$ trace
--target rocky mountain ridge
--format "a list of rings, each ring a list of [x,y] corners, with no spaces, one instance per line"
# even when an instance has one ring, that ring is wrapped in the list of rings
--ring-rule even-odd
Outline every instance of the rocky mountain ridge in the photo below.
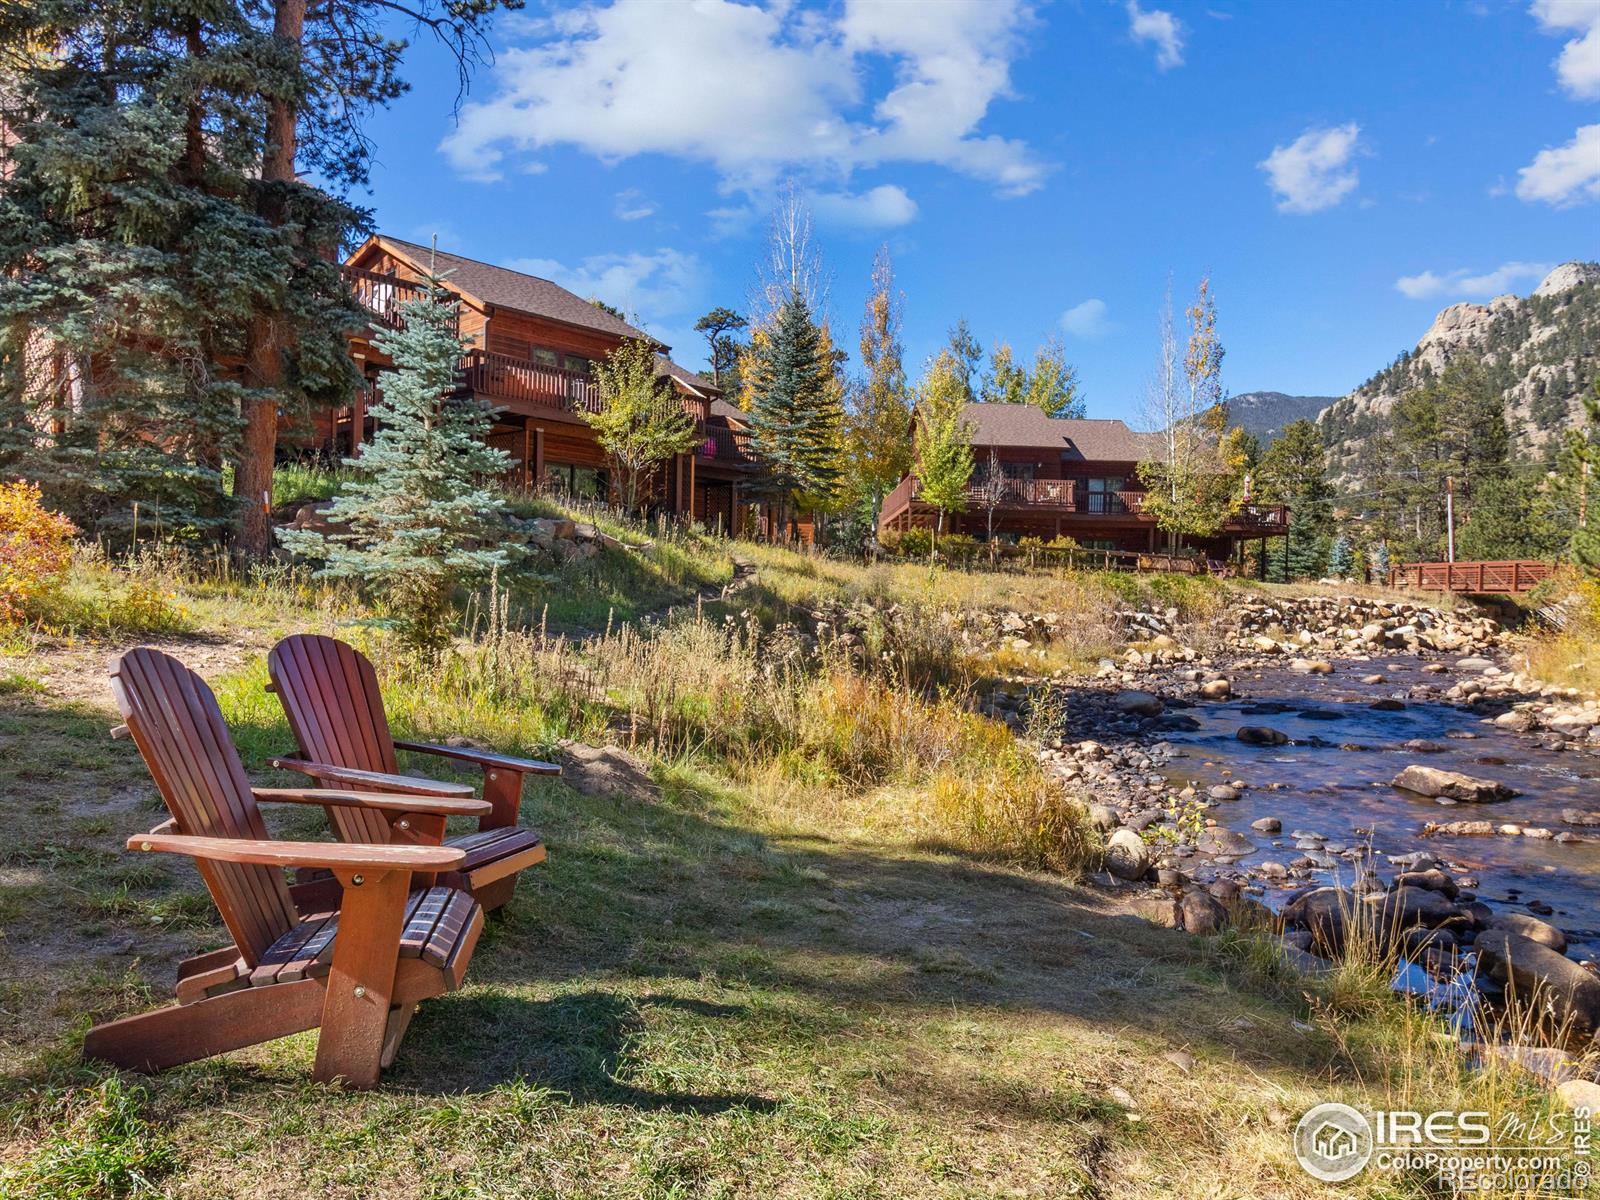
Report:
[[[1274,391],[1257,391],[1230,396],[1228,402],[1230,426],[1243,428],[1265,444],[1279,436],[1288,424],[1301,419],[1315,420],[1321,411],[1337,401],[1338,397],[1293,395]]]
[[[1582,395],[1600,370],[1600,263],[1571,261],[1554,268],[1529,296],[1501,295],[1484,304],[1460,303],[1442,309],[1414,348],[1322,411],[1317,419],[1329,446],[1331,471],[1340,482],[1352,483],[1363,456],[1390,430],[1389,413],[1398,398],[1467,355],[1479,360],[1504,398],[1506,418],[1515,454],[1525,458],[1543,458],[1554,450],[1563,431],[1583,421]]]

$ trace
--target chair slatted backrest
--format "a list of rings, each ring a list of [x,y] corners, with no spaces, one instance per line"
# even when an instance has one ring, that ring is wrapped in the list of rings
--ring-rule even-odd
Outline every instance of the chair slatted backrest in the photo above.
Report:
[[[374,667],[367,658],[348,644],[328,636],[304,634],[284,638],[268,655],[268,674],[282,703],[299,750],[305,759],[354,769],[398,775],[398,762]],[[339,836],[349,842],[386,842],[392,836],[387,822],[380,813],[344,808],[330,810]]]
[[[120,712],[180,833],[194,836],[264,839],[268,836],[249,781],[210,687],[196,674],[168,654],[141,647],[124,654],[112,670],[112,686]],[[280,869],[262,865],[201,861],[196,864],[243,957],[253,967],[266,947],[300,920]]]

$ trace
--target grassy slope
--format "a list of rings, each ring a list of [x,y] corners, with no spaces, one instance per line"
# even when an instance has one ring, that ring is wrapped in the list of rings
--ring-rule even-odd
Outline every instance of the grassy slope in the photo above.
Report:
[[[220,927],[191,868],[122,853],[122,838],[160,818],[136,752],[104,737],[112,719],[93,687],[115,647],[83,645],[22,657],[1,669],[0,733],[12,751],[0,757],[0,920],[1,1195],[138,1195],[138,1179],[175,1196],[491,1196],[1322,1195],[1289,1156],[1287,1122],[1315,1100],[1372,1095],[1402,1055],[1306,1017],[1297,997],[1254,989],[1214,946],[1151,926],[1125,907],[1057,879],[922,849],[837,811],[784,804],[781,792],[736,790],[687,762],[658,769],[666,788],[657,802],[581,796],[557,781],[533,788],[523,813],[553,849],[481,941],[466,989],[425,1006],[379,1092],[353,1096],[306,1082],[314,1041],[305,1035],[143,1080],[79,1063],[74,1046],[87,1022],[167,1001],[174,960],[220,941]],[[186,596],[197,631],[177,652],[206,659],[251,762],[289,742],[276,710],[258,690],[260,653],[285,628],[327,628],[339,610],[281,593],[255,606],[247,589]],[[803,581],[835,568],[756,550],[772,596],[794,603]],[[315,813],[270,814],[284,833],[315,836]],[[506,750],[530,750],[541,735],[509,727],[496,734]],[[976,587],[923,572],[888,587]]]

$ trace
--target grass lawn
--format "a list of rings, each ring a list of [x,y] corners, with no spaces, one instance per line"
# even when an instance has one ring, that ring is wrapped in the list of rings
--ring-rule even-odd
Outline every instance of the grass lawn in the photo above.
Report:
[[[738,782],[691,753],[654,766],[656,796],[583,795],[559,781],[531,782],[522,816],[550,845],[550,862],[524,874],[516,899],[486,927],[464,989],[425,1004],[376,1092],[350,1093],[309,1083],[314,1033],[143,1078],[81,1062],[77,1048],[88,1023],[168,1002],[175,961],[226,941],[199,878],[184,859],[125,853],[121,842],[163,816],[134,747],[106,736],[115,719],[100,683],[123,638],[35,644],[0,665],[0,1196],[483,1197],[1326,1196],[1293,1162],[1289,1134],[1303,1109],[1325,1099],[1460,1098],[1456,1054],[1429,1046],[1431,1024],[1345,1021],[1252,970],[1246,955],[1151,924],[1140,907],[1085,886],[923,843],[885,823],[850,819],[848,794],[808,804],[792,789]],[[190,605],[189,629],[163,641],[213,680],[252,766],[291,742],[274,705],[257,691],[265,647],[282,631],[330,627],[337,610],[284,595],[260,606],[238,593]],[[1347,1195],[1430,1195],[1421,1180],[1367,1175]],[[547,750],[544,733],[511,723],[486,735],[509,752]],[[320,814],[297,810],[267,817],[283,836],[319,837]],[[422,735],[471,734],[426,707]]]

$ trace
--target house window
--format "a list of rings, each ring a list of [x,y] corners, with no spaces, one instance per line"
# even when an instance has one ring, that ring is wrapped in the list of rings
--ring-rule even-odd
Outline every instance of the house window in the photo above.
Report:
[[[1087,504],[1086,508],[1089,513],[1118,513],[1127,511],[1126,507],[1118,493],[1123,489],[1125,481],[1120,477],[1098,477],[1086,479]]]
[[[602,468],[572,464],[545,462],[545,486],[556,495],[603,502],[609,499],[609,477],[607,471]]]
[[[540,347],[532,349],[532,360],[541,365],[553,368],[559,366],[559,355],[553,350]]]
[[[1079,543],[1082,548],[1092,550],[1113,551],[1118,549],[1118,545],[1115,539],[1096,538],[1098,539],[1080,539]]]
[[[590,359],[582,356],[567,353],[563,358],[563,366],[569,372],[586,377],[590,375],[592,363]]]

